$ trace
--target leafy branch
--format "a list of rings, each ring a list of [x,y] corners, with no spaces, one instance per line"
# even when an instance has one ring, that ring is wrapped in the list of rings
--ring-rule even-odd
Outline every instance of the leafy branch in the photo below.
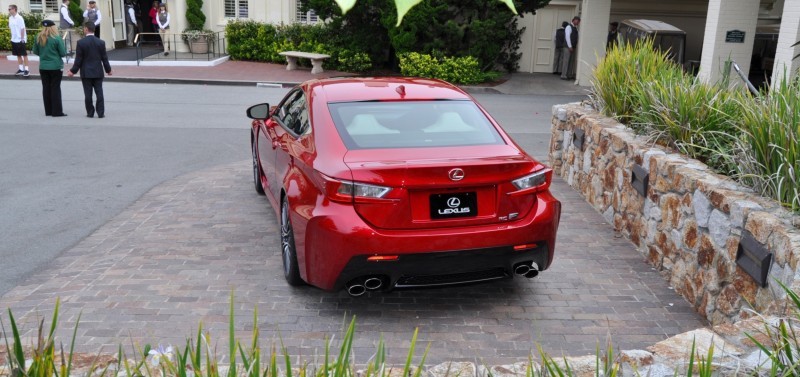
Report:
[[[403,18],[408,11],[416,5],[420,3],[423,0],[394,0],[398,15],[396,27],[401,24]],[[357,0],[334,0],[341,9],[343,14],[345,14],[355,5]],[[512,0],[498,0],[500,1],[508,6],[514,14],[518,14]]]

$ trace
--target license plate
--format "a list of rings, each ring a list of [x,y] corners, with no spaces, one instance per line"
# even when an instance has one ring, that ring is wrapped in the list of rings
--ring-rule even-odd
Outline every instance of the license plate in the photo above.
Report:
[[[434,194],[430,195],[430,214],[432,219],[445,219],[463,217],[473,217],[477,215],[477,201],[475,192],[462,192],[460,193]]]

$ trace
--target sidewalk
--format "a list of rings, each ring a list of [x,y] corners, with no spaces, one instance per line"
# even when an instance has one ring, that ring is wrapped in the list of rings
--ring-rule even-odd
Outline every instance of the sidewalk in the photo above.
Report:
[[[354,75],[350,73],[334,71],[326,71],[320,74],[311,74],[310,68],[290,71],[286,70],[284,64],[279,64],[229,60],[214,66],[142,66],[128,65],[132,62],[111,62],[113,75],[105,79],[109,81],[124,81],[219,85],[279,85],[285,87],[290,87],[298,83],[315,78],[324,78]],[[586,88],[574,85],[572,81],[560,80],[557,75],[542,73],[516,73],[508,75],[508,80],[495,86],[475,86],[463,87],[467,92],[476,93],[531,94],[574,95],[586,94]],[[17,68],[17,60],[10,60],[4,54],[0,56],[0,79],[13,79]],[[38,61],[29,61],[31,75],[28,79],[38,79]],[[66,70],[72,65],[72,61],[64,66]],[[70,80],[65,76],[64,80]]]

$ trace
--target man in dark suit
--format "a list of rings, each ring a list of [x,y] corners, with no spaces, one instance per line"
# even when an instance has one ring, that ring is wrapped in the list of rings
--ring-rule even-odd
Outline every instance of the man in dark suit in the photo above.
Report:
[[[102,85],[104,74],[113,75],[106,51],[105,42],[94,36],[94,32],[95,24],[90,21],[83,24],[85,37],[78,41],[74,63],[67,76],[72,77],[80,70],[80,75],[83,86],[85,97],[85,105],[88,117],[92,118],[96,112],[99,118],[104,118],[104,98]],[[92,94],[93,90],[97,97],[96,106],[93,106]]]

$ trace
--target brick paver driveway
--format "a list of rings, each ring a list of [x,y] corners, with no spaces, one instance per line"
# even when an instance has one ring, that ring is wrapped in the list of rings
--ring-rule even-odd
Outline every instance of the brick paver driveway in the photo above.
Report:
[[[33,276],[0,299],[0,308],[10,307],[30,335],[41,315],[49,318],[57,296],[62,299],[60,338],[67,344],[78,313],[82,313],[77,342],[82,350],[115,352],[120,343],[184,345],[186,337],[194,335],[200,321],[209,329],[221,355],[226,354],[229,295],[234,290],[236,308],[235,325],[241,341],[249,340],[254,308],[258,307],[258,318],[265,349],[280,335],[291,353],[309,361],[322,352],[326,336],[339,340],[343,323],[357,315],[356,362],[367,362],[381,333],[388,344],[390,361],[398,363],[405,357],[414,328],[419,327],[420,351],[430,341],[429,365],[450,360],[470,360],[492,365],[526,360],[538,343],[553,356],[591,354],[609,332],[620,349],[642,348],[675,334],[705,325],[701,320],[633,248],[625,238],[616,238],[610,226],[558,177],[551,190],[564,204],[554,266],[534,280],[520,279],[461,287],[372,293],[355,299],[342,292],[329,293],[311,287],[291,288],[282,280],[277,223],[265,197],[257,196],[252,187],[249,160],[180,177],[154,188],[113,220],[52,262],[46,271]]]

